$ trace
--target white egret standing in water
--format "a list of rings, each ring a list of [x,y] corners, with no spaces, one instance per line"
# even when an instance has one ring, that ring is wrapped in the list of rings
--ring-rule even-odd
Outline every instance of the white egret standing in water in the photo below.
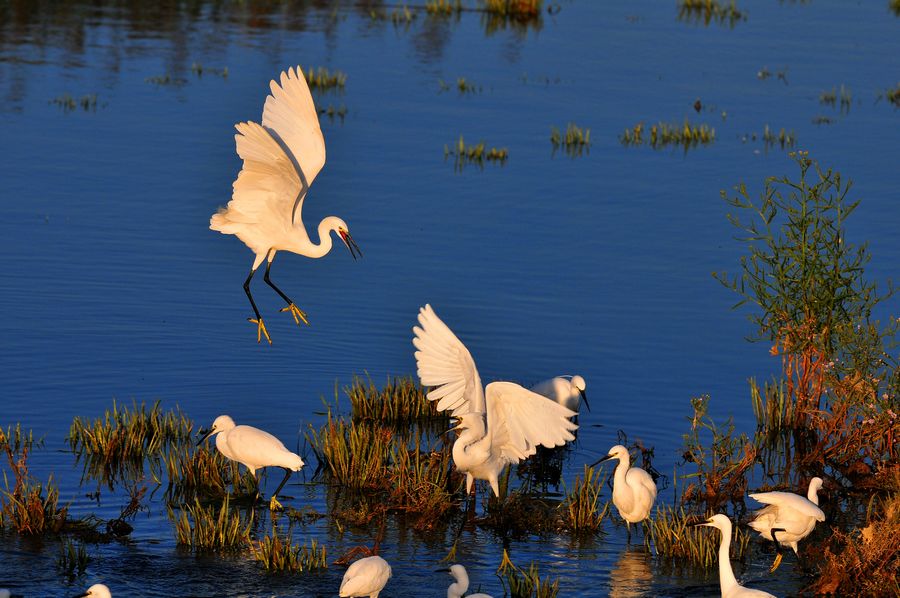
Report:
[[[261,262],[267,260],[264,280],[288,305],[280,311],[290,312],[297,324],[308,323],[306,314],[270,280],[270,269],[277,251],[282,250],[300,254],[312,258],[321,258],[332,249],[331,232],[336,232],[355,258],[362,253],[350,235],[347,224],[336,216],[327,216],[318,225],[318,245],[310,239],[302,219],[302,207],[309,188],[325,163],[325,146],[315,106],[302,70],[298,67],[281,73],[280,83],[274,80],[270,82],[271,93],[265,101],[261,124],[249,121],[236,124],[236,149],[243,162],[242,168],[233,184],[233,194],[230,202],[211,217],[210,228],[225,234],[234,234],[256,254],[249,274],[243,285],[256,317],[250,321],[257,324],[258,343],[263,335],[271,345],[271,339],[250,291],[250,283]]]
[[[103,584],[94,584],[83,593],[77,595],[73,598],[81,598],[85,597],[96,598],[111,598],[111,593],[108,587]]]
[[[708,519],[706,523],[702,523],[697,525],[718,528],[722,535],[718,553],[720,586],[722,598],[777,598],[771,594],[758,590],[744,587],[738,584],[731,567],[729,554],[732,532],[732,524],[729,518],[722,514],[716,514]]]
[[[281,441],[269,433],[254,427],[246,425],[236,426],[232,418],[226,415],[221,415],[215,419],[212,426],[198,442],[198,446],[212,435],[216,435],[216,448],[227,458],[245,465],[255,478],[257,469],[273,466],[282,467],[286,473],[284,478],[272,495],[270,502],[270,510],[282,507],[276,497],[293,472],[299,470],[305,465],[300,456],[288,450]]]
[[[468,575],[464,566],[459,564],[455,564],[448,568],[437,570],[440,572],[447,572],[455,579],[454,583],[449,586],[447,592],[447,598],[462,598],[468,589],[470,584]],[[478,593],[474,594],[469,594],[466,598],[493,598],[489,595],[484,593]]]
[[[814,528],[817,521],[825,521],[825,514],[818,506],[818,490],[823,486],[823,479],[814,476],[809,484],[807,498],[793,493],[776,491],[750,494],[751,498],[768,506],[756,511],[754,520],[748,524],[764,538],[775,542],[777,555],[769,572],[775,572],[784,557],[780,546],[790,546],[799,558],[798,542],[810,534]]]
[[[339,594],[340,598],[362,597],[377,598],[391,576],[391,568],[385,559],[377,555],[360,559],[351,564],[343,576]]]
[[[582,400],[590,412],[590,409],[585,390],[586,386],[583,376],[577,375],[555,377],[532,386],[531,390],[536,393],[540,394],[573,411],[578,413],[580,408],[580,404]]]
[[[618,459],[619,462],[615,469],[613,485],[613,502],[622,517],[628,524],[641,522],[648,517],[657,495],[657,488],[650,474],[642,468],[630,467],[630,458],[627,449],[621,445],[616,445],[610,449],[607,456],[593,463],[591,467],[610,459]]]
[[[499,497],[499,475],[507,464],[516,463],[534,454],[539,444],[552,449],[574,439],[572,432],[578,426],[569,420],[576,413],[512,382],[494,382],[483,387],[472,356],[463,344],[437,316],[429,304],[419,310],[419,325],[413,328],[418,374],[423,385],[434,387],[427,395],[429,400],[438,401],[437,410],[449,410],[459,423],[455,428],[462,431],[452,448],[453,460],[458,470],[467,474],[467,492],[471,493],[474,479],[488,480],[495,495]]]

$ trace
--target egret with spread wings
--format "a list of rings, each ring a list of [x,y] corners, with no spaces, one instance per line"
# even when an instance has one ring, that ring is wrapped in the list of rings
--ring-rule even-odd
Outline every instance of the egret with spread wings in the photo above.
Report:
[[[264,337],[271,345],[271,339],[250,291],[250,282],[263,260],[267,261],[264,280],[288,305],[280,311],[290,312],[297,324],[308,323],[307,315],[282,291],[270,280],[270,269],[277,251],[282,250],[300,254],[312,258],[321,258],[332,249],[331,232],[336,232],[355,259],[361,252],[351,236],[344,220],[335,216],[327,216],[318,225],[318,245],[311,240],[302,221],[302,207],[309,188],[325,163],[325,146],[315,106],[302,71],[299,67],[281,73],[280,81],[270,81],[271,94],[266,98],[261,124],[249,121],[236,124],[236,149],[243,162],[242,168],[233,184],[232,200],[210,218],[210,228],[225,234],[234,234],[256,254],[250,273],[243,285],[256,317],[248,319],[257,325],[257,341]]]
[[[517,463],[535,453],[539,444],[552,449],[574,439],[572,432],[579,427],[569,419],[576,413],[512,382],[494,382],[483,387],[472,356],[463,344],[437,316],[429,304],[420,309],[413,341],[419,376],[423,385],[434,387],[427,395],[428,400],[438,401],[437,410],[449,410],[459,423],[456,428],[462,431],[451,450],[456,468],[467,475],[467,492],[471,493],[474,479],[488,480],[495,495],[499,496],[499,475],[507,464]]]

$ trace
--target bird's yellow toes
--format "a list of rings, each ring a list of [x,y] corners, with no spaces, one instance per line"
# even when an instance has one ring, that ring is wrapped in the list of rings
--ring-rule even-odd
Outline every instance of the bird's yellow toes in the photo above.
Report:
[[[269,503],[269,507],[271,511],[279,510],[283,510],[282,506],[275,496],[272,496]]]
[[[309,324],[307,317],[304,311],[303,311],[293,303],[291,303],[286,307],[281,309],[280,311],[285,312],[290,312],[294,319],[296,324],[299,326],[301,321],[308,326]]]
[[[776,570],[780,565],[783,557],[783,553],[778,553],[770,569],[769,573],[774,573]]]
[[[258,319],[248,318],[249,322],[257,324],[257,342],[260,343],[263,335],[271,346],[272,342],[268,332],[262,319]]]

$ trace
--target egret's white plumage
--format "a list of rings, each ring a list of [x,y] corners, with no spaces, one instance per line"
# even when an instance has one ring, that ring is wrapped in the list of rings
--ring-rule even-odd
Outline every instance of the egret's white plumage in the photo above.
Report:
[[[540,382],[532,387],[531,390],[536,393],[544,396],[569,409],[578,413],[582,399],[590,412],[590,409],[585,392],[586,386],[584,378],[578,374],[571,376],[559,376]]]
[[[814,528],[817,521],[825,521],[825,514],[818,506],[818,490],[823,486],[823,479],[814,476],[809,484],[807,498],[793,493],[776,491],[750,494],[751,498],[768,506],[756,511],[754,520],[747,524],[758,532],[765,539],[775,541],[784,546],[789,546],[798,555],[798,542],[810,534]],[[781,561],[780,551],[772,567],[772,571],[776,570]]]
[[[437,410],[448,410],[459,422],[457,428],[462,431],[451,450],[457,469],[467,475],[467,492],[471,492],[474,479],[483,479],[489,482],[494,493],[499,496],[499,474],[508,463],[516,463],[534,454],[540,444],[551,449],[575,438],[572,433],[578,426],[569,420],[576,413],[512,382],[494,382],[483,387],[472,356],[463,344],[437,316],[429,304],[420,309],[418,319],[420,326],[413,327],[418,373],[423,385],[434,387],[427,395],[429,400],[438,401]]]
[[[462,598],[469,587],[470,583],[468,575],[464,566],[459,564],[455,564],[447,569],[441,570],[448,572],[455,579],[454,583],[449,586],[447,592],[447,598]],[[493,598],[489,595],[484,593],[478,593],[474,594],[469,594],[466,598]]]
[[[235,136],[237,153],[243,160],[242,168],[233,184],[232,200],[210,218],[210,228],[225,234],[234,234],[256,254],[250,273],[244,284],[244,288],[256,316],[259,343],[263,334],[272,343],[250,291],[250,280],[264,260],[268,261],[264,280],[289,304],[282,311],[290,312],[299,326],[301,321],[308,323],[305,313],[269,279],[269,271],[276,252],[282,250],[317,259],[325,255],[332,249],[331,232],[336,232],[355,258],[361,253],[349,233],[347,223],[335,216],[327,216],[318,225],[318,245],[310,239],[302,219],[302,207],[309,188],[325,163],[325,145],[315,106],[302,70],[298,67],[281,73],[280,81],[270,81],[271,93],[265,101],[261,124],[247,121],[235,125],[238,132]]]
[[[391,567],[381,556],[370,556],[358,560],[351,564],[343,576],[339,594],[340,598],[361,597],[377,598],[391,576]]]
[[[74,598],[81,598],[85,597],[96,598],[111,598],[111,593],[108,587],[103,584],[94,584],[83,593],[79,594]]]
[[[305,465],[300,456],[288,450],[281,441],[267,432],[248,425],[236,425],[229,415],[221,415],[215,419],[212,426],[198,443],[198,445],[211,435],[215,435],[216,448],[227,458],[245,465],[255,478],[256,470],[271,466],[282,467],[286,472],[285,477],[273,494],[270,503],[271,508],[279,506],[275,498],[293,471],[298,471]]]
[[[772,594],[759,590],[744,587],[738,584],[731,567],[729,554],[732,532],[732,524],[729,518],[721,513],[708,518],[707,522],[698,525],[718,528],[722,535],[718,553],[720,586],[722,598],[775,598]]]
[[[651,476],[643,469],[635,467],[630,467],[630,458],[627,449],[621,445],[616,445],[610,449],[607,456],[594,463],[592,466],[610,459],[617,459],[619,462],[615,469],[613,485],[613,502],[622,517],[629,523],[638,523],[648,517],[657,495],[657,488]]]

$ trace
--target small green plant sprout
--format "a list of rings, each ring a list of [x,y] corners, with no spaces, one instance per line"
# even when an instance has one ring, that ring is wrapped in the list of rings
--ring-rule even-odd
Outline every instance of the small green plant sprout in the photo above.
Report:
[[[700,516],[687,514],[683,508],[675,509],[668,506],[660,506],[653,517],[642,522],[645,530],[644,538],[645,546],[659,558],[672,565],[680,567],[686,565],[706,569],[715,567],[720,541],[720,537],[697,525],[705,519]],[[739,526],[734,526],[730,554],[732,559],[742,560],[749,546],[750,535]]]
[[[391,12],[391,20],[394,25],[401,25],[408,26],[414,21],[417,16],[417,13],[413,11],[405,4],[401,7],[397,8]]]
[[[33,479],[28,470],[28,456],[35,443],[32,432],[23,433],[18,423],[14,428],[0,429],[0,452],[5,454],[13,476],[13,488],[9,487],[9,479],[4,471],[4,488],[0,493],[0,528],[7,527],[22,535],[41,535],[47,533],[58,533],[67,522],[67,507],[59,508],[59,489],[53,484],[52,475],[45,486]]]
[[[153,76],[145,78],[145,82],[149,83],[158,87],[167,86],[179,87],[186,84],[187,80],[183,78],[177,77],[166,72],[164,75]]]
[[[83,543],[78,543],[77,548],[74,542],[68,539],[60,546],[60,550],[56,561],[58,570],[64,575],[71,580],[84,574],[88,564],[90,563],[91,559]]]
[[[481,92],[482,88],[481,86],[470,82],[464,77],[458,77],[456,87],[460,94],[471,93],[476,93]]]
[[[678,21],[701,23],[706,26],[713,22],[720,24],[728,24],[731,28],[738,22],[746,19],[746,15],[737,8],[735,0],[725,3],[718,0],[679,0],[678,7]]]
[[[202,63],[194,62],[191,67],[191,72],[199,78],[201,78],[204,74],[218,76],[223,78],[227,78],[229,73],[227,66],[222,68],[215,68],[204,66]]]
[[[425,4],[426,14],[433,16],[446,16],[459,15],[463,9],[461,0],[428,0]]]
[[[311,66],[307,71],[303,71],[299,66],[298,68],[303,74],[310,88],[325,91],[335,89],[344,89],[347,77],[345,73],[338,71],[330,72],[326,67],[319,67],[314,70]]]
[[[470,145],[466,144],[462,134],[452,150],[448,145],[444,145],[444,153],[445,161],[451,154],[454,158],[456,170],[462,171],[465,165],[470,164],[475,164],[483,168],[484,162],[499,162],[502,166],[508,158],[508,152],[507,148],[500,148],[492,147],[487,150],[484,140],[475,145]]]
[[[777,145],[782,149],[795,147],[796,142],[796,138],[793,131],[787,131],[782,127],[777,134],[766,123],[762,135],[762,139],[765,145],[766,149],[772,148]]]
[[[566,498],[560,506],[564,527],[573,533],[596,533],[608,513],[609,505],[608,501],[599,507],[601,490],[608,476],[601,477],[593,468],[585,465],[583,477],[576,477],[571,490],[566,490]]]
[[[218,509],[213,506],[205,507],[196,499],[193,505],[185,505],[181,508],[180,515],[176,517],[170,508],[169,517],[175,520],[175,527],[177,544],[198,551],[224,551],[241,549],[249,544],[254,515],[254,510],[249,510],[250,516],[246,523],[239,513],[231,511],[229,500],[227,496]]]
[[[887,99],[888,102],[892,104],[896,107],[900,107],[900,83],[898,83],[896,87],[887,89],[877,97],[878,102],[882,97]]]
[[[262,564],[268,573],[298,573],[318,570],[327,568],[327,561],[326,548],[319,545],[316,539],[312,539],[308,546],[306,542],[302,545],[293,544],[291,535],[283,540],[273,528],[272,534],[265,536],[262,540],[251,542],[251,551],[255,559]]]
[[[839,89],[835,87],[830,90],[826,90],[820,93],[819,98],[819,103],[825,105],[831,106],[833,108],[839,105],[841,113],[849,113],[852,103],[852,93],[842,83]],[[838,99],[840,100],[838,105]]]
[[[578,156],[585,152],[589,152],[591,143],[590,138],[590,129],[583,129],[572,123],[568,123],[564,134],[555,126],[551,128],[550,140],[553,147],[554,154],[561,146],[566,153],[572,157]]]
[[[556,598],[559,592],[559,581],[548,577],[542,580],[537,565],[532,562],[527,571],[513,564],[505,548],[501,563],[497,571],[498,576],[504,584],[504,588],[508,587],[510,598]]]
[[[318,114],[327,116],[331,122],[336,118],[339,118],[342,124],[348,111],[346,107],[342,104],[338,108],[330,104],[325,108],[318,108]]]
[[[423,420],[440,420],[445,422],[450,420],[446,414],[437,411],[436,403],[428,400],[424,389],[410,376],[389,378],[381,389],[377,388],[371,378],[364,379],[354,375],[351,385],[343,389],[350,401],[353,420],[365,420],[375,422],[397,424],[406,424]]]
[[[80,107],[83,111],[96,111],[98,103],[96,94],[89,94],[76,98],[67,93],[51,99],[50,103],[56,105],[66,113],[71,112]]]
[[[712,144],[716,138],[715,129],[705,124],[693,125],[686,119],[682,125],[665,123],[661,122],[651,126],[648,131],[642,122],[633,127],[625,130],[619,139],[623,146],[640,146],[646,143],[653,149],[661,149],[672,146],[678,146],[683,147],[685,152],[690,148]]]

